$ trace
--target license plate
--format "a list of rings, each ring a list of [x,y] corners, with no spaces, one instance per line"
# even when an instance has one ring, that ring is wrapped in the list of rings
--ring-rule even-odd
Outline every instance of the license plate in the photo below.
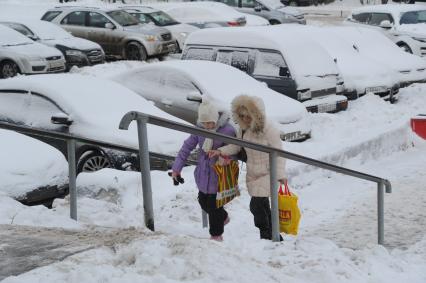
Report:
[[[369,87],[365,89],[366,93],[373,92],[373,93],[380,92],[386,92],[387,90],[388,89],[384,86],[378,86],[376,87]]]
[[[336,110],[336,104],[321,104],[319,105],[318,106],[318,113],[320,113],[331,112]]]
[[[285,141],[290,141],[299,139],[301,136],[301,132],[299,131],[295,132],[293,132],[285,134],[281,134],[281,139]]]
[[[50,62],[50,68],[55,68],[63,66],[62,62],[58,61],[59,62]]]

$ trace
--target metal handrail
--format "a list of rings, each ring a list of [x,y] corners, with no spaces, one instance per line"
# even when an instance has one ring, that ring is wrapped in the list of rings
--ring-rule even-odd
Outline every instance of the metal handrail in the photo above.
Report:
[[[124,115],[118,128],[127,130],[130,124],[133,120],[137,120],[140,152],[141,173],[144,196],[145,222],[148,228],[154,230],[154,221],[152,205],[151,185],[149,167],[149,159],[147,156],[148,149],[146,124],[151,124],[182,132],[193,134],[222,141],[228,144],[235,144],[240,146],[249,148],[269,154],[271,203],[273,241],[279,241],[278,201],[278,198],[276,190],[278,182],[276,171],[276,162],[278,157],[282,157],[324,169],[361,179],[377,183],[378,201],[378,243],[383,245],[384,239],[384,188],[386,188],[386,193],[391,193],[391,183],[386,179],[331,164],[275,148],[255,143],[213,132],[208,131],[195,127],[139,112],[131,111]]]
[[[16,125],[4,122],[0,122],[0,129],[10,130],[32,136],[44,137],[66,141],[67,143],[67,153],[69,176],[70,209],[70,216],[72,219],[77,220],[77,203],[76,180],[76,151],[75,153],[76,142],[84,144],[91,145],[132,153],[139,154],[140,150],[132,147],[115,144],[87,138],[67,133],[63,133],[50,130],[41,129],[37,129],[22,125]],[[148,155],[155,158],[167,160],[175,160],[174,156],[152,152],[148,152]],[[195,165],[197,161],[189,160],[186,163],[190,165]]]

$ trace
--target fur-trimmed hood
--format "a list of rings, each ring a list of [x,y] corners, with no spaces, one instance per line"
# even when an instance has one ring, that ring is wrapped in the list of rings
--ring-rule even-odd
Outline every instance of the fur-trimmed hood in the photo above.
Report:
[[[250,129],[254,133],[260,133],[264,131],[266,118],[265,115],[265,107],[262,99],[258,97],[254,96],[244,95],[239,95],[233,99],[231,104],[232,116],[234,122],[239,125],[242,130]],[[239,116],[242,114],[249,114],[252,118],[250,125],[246,124]]]

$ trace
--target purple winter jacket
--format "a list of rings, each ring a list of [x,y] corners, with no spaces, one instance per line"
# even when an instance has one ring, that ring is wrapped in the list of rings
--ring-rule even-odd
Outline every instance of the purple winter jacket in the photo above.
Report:
[[[218,158],[208,158],[208,156],[202,149],[205,138],[196,135],[192,135],[185,140],[176,158],[172,168],[173,172],[180,172],[184,166],[187,159],[193,149],[198,145],[199,147],[198,158],[196,167],[194,173],[195,180],[199,191],[208,194],[213,194],[217,193],[218,187],[218,178],[216,173],[213,168],[213,166],[216,162]],[[235,137],[236,135],[234,127],[228,123],[229,118],[227,118],[221,123],[221,117],[218,122],[219,124],[218,133]],[[221,141],[214,140],[213,143],[212,149],[216,149],[226,144]]]

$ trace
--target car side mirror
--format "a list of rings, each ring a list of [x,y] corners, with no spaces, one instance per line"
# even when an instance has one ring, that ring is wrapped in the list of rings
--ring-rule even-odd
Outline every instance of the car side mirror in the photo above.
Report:
[[[70,117],[65,114],[61,113],[57,113],[59,114],[54,114],[51,118],[51,122],[54,124],[64,125],[66,126],[70,126],[73,122],[73,121]]]
[[[257,12],[261,12],[262,8],[262,6],[258,5],[254,7],[254,11]]]
[[[192,94],[187,95],[186,99],[189,101],[195,102],[202,103],[202,97],[197,93],[198,94],[194,94],[190,93]]]
[[[105,24],[105,28],[113,30],[111,29],[115,29],[115,27],[111,22],[110,24],[109,22]]]
[[[387,29],[389,29],[393,27],[393,26],[389,20],[385,20],[381,22],[379,26],[382,28]]]
[[[36,41],[40,40],[40,38],[34,35],[30,35],[28,36],[31,40]]]
[[[279,76],[284,77],[290,77],[290,73],[288,67],[280,67],[279,70]]]

